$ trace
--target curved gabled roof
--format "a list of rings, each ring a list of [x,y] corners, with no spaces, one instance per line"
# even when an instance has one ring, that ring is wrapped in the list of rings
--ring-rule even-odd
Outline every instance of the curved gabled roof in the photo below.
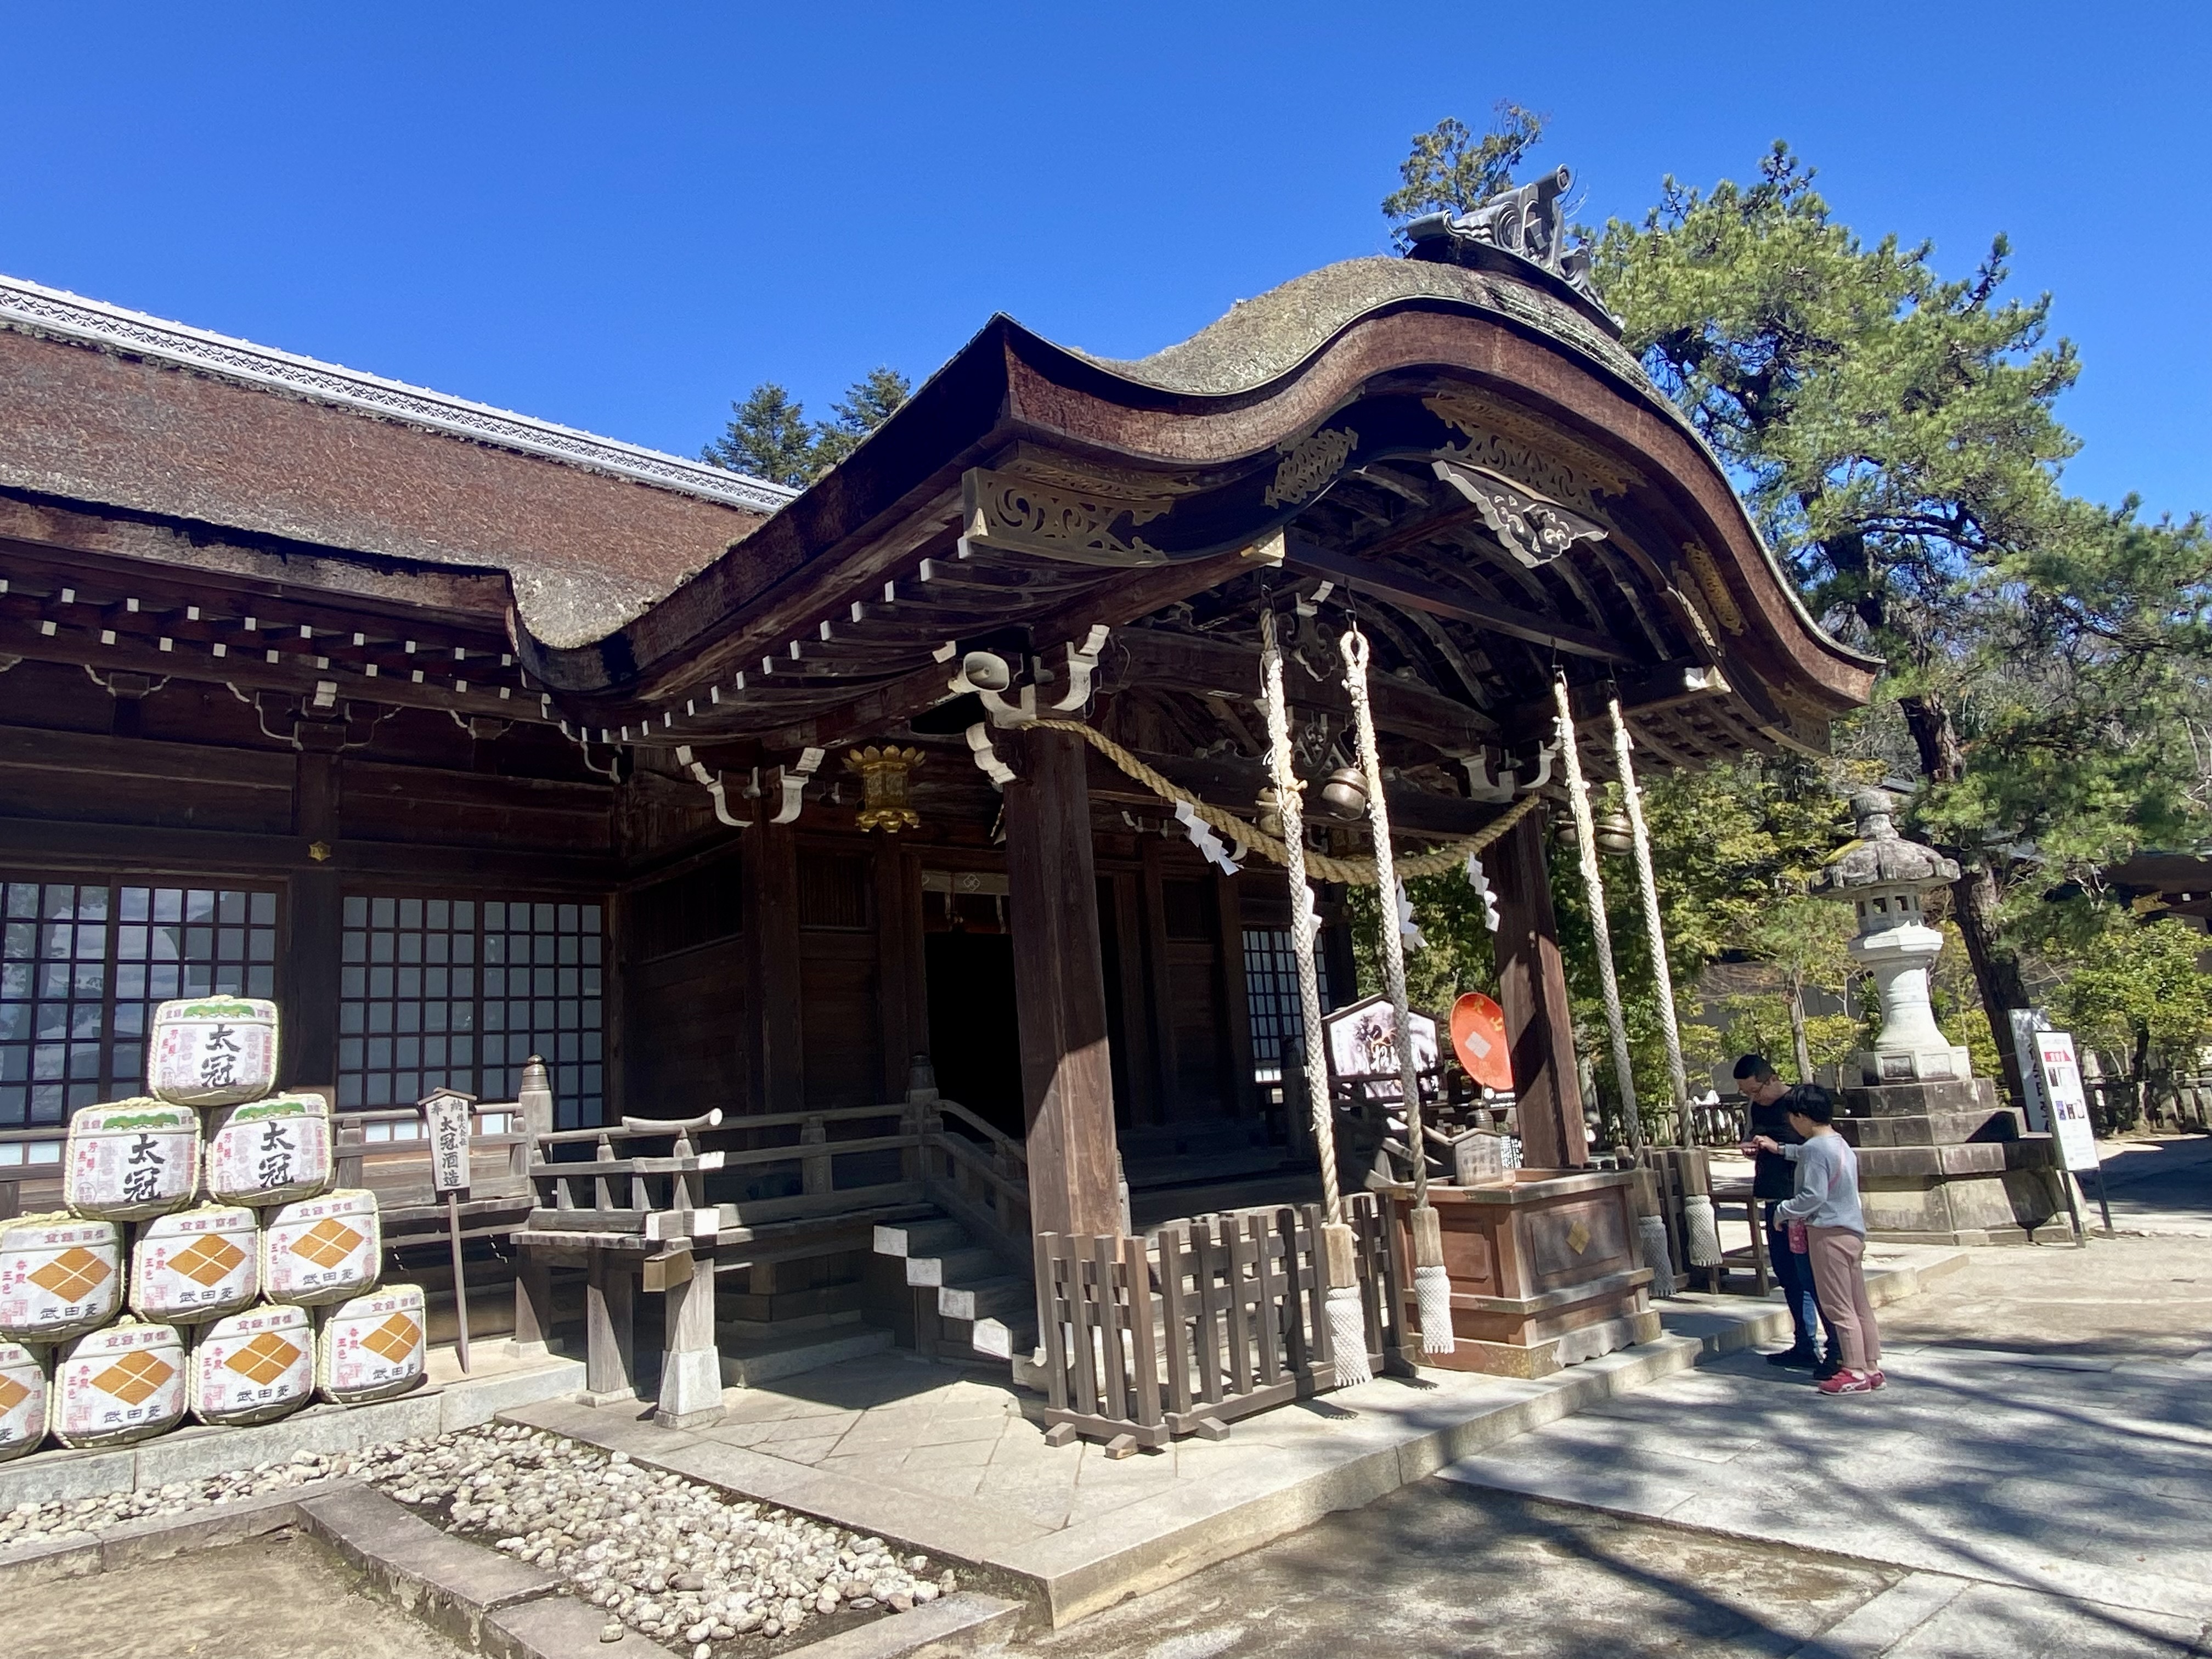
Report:
[[[1122,623],[1235,575],[1221,559],[1277,532],[1363,574],[1415,556],[1462,597],[1413,607],[1447,620],[1437,651],[1510,664],[1474,697],[1504,696],[1530,673],[1511,653],[1528,643],[1610,659],[1606,673],[1700,663],[1723,666],[1758,731],[1791,742],[1867,696],[1876,663],[1826,635],[1806,614],[1711,454],[1588,302],[1533,265],[1525,276],[1416,259],[1362,258],[1325,267],[1240,306],[1194,337],[1141,361],[1115,362],[1069,350],[997,316],[848,459],[713,563],[588,648],[526,650],[531,666],[580,726],[668,742],[749,733],[796,740],[828,709],[857,702],[889,724],[943,695],[930,679],[931,648],[999,620],[1063,634],[1088,620]],[[1464,529],[1471,511],[1435,512],[1415,474],[1456,469],[1471,492],[1501,483],[1597,529],[1589,548],[1498,570],[1406,540],[1431,521]],[[977,480],[1011,480],[1064,515],[1089,500],[1106,515],[1105,546],[1075,550],[978,526]],[[1364,480],[1419,504],[1380,538],[1331,521]],[[979,549],[998,556],[966,572],[985,592],[963,606],[923,580]],[[1430,578],[1399,573],[1395,592],[1431,592]],[[1486,654],[1480,641],[1499,617],[1509,644]]]

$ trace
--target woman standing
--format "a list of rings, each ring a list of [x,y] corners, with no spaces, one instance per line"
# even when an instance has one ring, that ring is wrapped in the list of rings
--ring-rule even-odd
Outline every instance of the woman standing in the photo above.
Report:
[[[1828,1395],[1869,1393],[1883,1387],[1879,1334],[1863,1275],[1866,1227],[1860,1201],[1855,1149],[1833,1129],[1833,1098],[1818,1085],[1800,1085],[1783,1102],[1791,1128],[1804,1138],[1802,1145],[1784,1146],[1763,1135],[1754,1142],[1759,1151],[1780,1154],[1796,1165],[1795,1194],[1778,1206],[1776,1212],[1785,1223],[1802,1223],[1807,1230],[1809,1259],[1820,1312],[1840,1351],[1841,1368],[1818,1385]]]

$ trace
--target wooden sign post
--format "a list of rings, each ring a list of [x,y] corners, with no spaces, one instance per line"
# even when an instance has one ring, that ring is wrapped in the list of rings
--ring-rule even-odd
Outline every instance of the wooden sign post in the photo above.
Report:
[[[462,1373],[471,1372],[469,1325],[459,1203],[470,1183],[470,1154],[476,1097],[441,1089],[420,1101],[430,1153],[433,1191],[444,1198],[447,1218],[457,1323],[457,1356]]]

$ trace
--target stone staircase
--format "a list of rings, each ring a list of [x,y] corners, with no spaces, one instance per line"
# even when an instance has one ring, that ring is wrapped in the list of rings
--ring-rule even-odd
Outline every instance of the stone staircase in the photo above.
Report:
[[[933,1340],[925,1340],[918,1345],[943,1357],[972,1360],[979,1358],[1012,1364],[1018,1382],[1028,1369],[1038,1340],[1034,1290],[1030,1274],[1015,1271],[1001,1251],[982,1243],[961,1222],[942,1215],[873,1228],[873,1247],[877,1254],[903,1259],[907,1285],[933,1293],[939,1328]]]

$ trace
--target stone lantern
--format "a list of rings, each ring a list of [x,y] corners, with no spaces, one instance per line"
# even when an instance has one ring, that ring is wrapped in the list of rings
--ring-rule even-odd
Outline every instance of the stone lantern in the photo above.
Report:
[[[1897,833],[1889,795],[1869,788],[1852,796],[1858,837],[1826,864],[1810,886],[1814,896],[1854,905],[1859,925],[1850,953],[1877,981],[1882,1015],[1881,1032],[1873,1048],[1858,1052],[1856,1087],[1847,1078],[1835,1127],[1856,1150],[1861,1194],[1871,1238],[1954,1245],[2026,1242],[2069,1227],[2061,1194],[2054,1183],[2049,1136],[2026,1133],[2017,1110],[2000,1105],[1994,1081],[1972,1077],[1968,1051],[1948,1042],[1936,1024],[1929,994],[1929,972],[1942,951],[1943,937],[1925,918],[1924,897],[1959,878],[1957,863]]]
[[[1942,933],[1924,920],[1923,896],[1955,883],[1960,873],[1958,863],[1898,834],[1890,797],[1880,790],[1864,789],[1851,797],[1858,838],[1828,863],[1809,886],[1814,896],[1855,904],[1859,930],[1849,946],[1852,958],[1876,981],[1882,1012],[1881,1030],[1875,1048],[1858,1052],[1862,1082],[1871,1085],[1968,1079],[1972,1073],[1967,1049],[1950,1043],[1936,1024],[1929,995],[1929,973],[1944,946]]]

